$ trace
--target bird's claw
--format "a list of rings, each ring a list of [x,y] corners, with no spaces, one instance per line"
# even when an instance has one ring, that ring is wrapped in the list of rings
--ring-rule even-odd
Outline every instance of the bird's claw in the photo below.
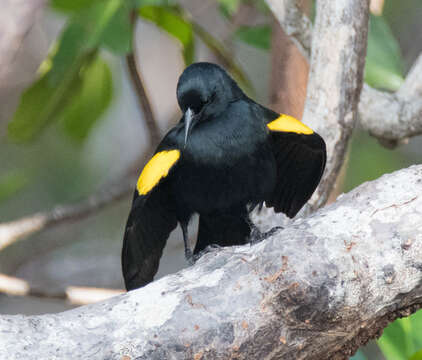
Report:
[[[262,232],[255,226],[254,226],[249,237],[249,244],[252,245],[256,244],[270,237],[279,231],[284,229],[283,227],[279,226],[273,228],[266,232]]]

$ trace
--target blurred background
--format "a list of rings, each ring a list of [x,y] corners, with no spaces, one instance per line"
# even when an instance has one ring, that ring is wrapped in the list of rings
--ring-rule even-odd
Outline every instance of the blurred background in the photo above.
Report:
[[[149,0],[50,0],[44,10],[33,14],[32,24],[17,48],[13,58],[0,73],[0,223],[10,222],[40,211],[48,211],[58,205],[82,202],[100,189],[106,194],[117,186],[122,195],[100,210],[33,234],[0,250],[0,273],[24,279],[30,283],[34,296],[22,297],[0,294],[0,314],[34,314],[63,311],[75,305],[54,296],[68,286],[78,286],[123,289],[120,260],[123,231],[130,207],[132,190],[124,184],[140,171],[145,160],[153,151],[157,135],[161,136],[181,118],[175,95],[177,80],[186,65],[194,61],[210,61],[219,63],[229,70],[246,92],[258,102],[300,118],[306,93],[307,63],[273,18],[264,1],[231,0],[173,1]],[[388,91],[397,90],[422,48],[422,2],[418,0],[376,0],[371,3],[371,17],[365,80],[371,86]],[[422,138],[416,138],[394,150],[384,148],[374,139],[357,128],[339,184],[337,195],[387,173],[422,161]],[[383,337],[355,355],[355,359],[422,359],[422,311],[410,317],[396,321],[387,328]],[[181,231],[177,228],[170,239],[160,266],[159,277],[185,267]],[[299,0],[301,9],[313,19],[315,5],[312,0]],[[151,105],[152,113],[145,113],[146,98]],[[7,22],[5,10],[0,16],[0,24]],[[141,95],[142,86],[147,97]]]

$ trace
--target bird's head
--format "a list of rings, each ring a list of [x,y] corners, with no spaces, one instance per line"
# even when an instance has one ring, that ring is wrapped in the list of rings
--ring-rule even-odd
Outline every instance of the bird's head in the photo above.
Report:
[[[195,63],[186,68],[179,79],[177,87],[177,99],[180,107],[184,115],[183,119],[185,126],[185,145],[191,130],[195,125],[201,122],[210,120],[224,111],[229,103],[237,100],[245,96],[242,91],[231,77],[219,66],[211,63],[202,62]]]

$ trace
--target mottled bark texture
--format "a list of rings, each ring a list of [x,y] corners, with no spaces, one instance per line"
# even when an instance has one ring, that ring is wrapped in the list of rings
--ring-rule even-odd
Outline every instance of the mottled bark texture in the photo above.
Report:
[[[344,359],[371,338],[380,335],[382,328],[397,317],[410,314],[422,305],[422,166],[414,166],[363,185],[306,219],[299,219],[272,237],[256,245],[218,249],[204,255],[194,266],[159,280],[145,287],[100,303],[81,307],[64,313],[39,316],[0,316],[0,358],[14,359],[202,359]]]

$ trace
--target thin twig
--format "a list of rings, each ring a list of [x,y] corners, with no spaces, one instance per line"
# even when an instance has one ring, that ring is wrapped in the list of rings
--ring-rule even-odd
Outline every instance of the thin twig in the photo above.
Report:
[[[133,48],[131,52],[126,55],[126,63],[130,78],[134,88],[137,95],[138,101],[143,113],[144,119],[150,134],[151,146],[155,148],[158,144],[160,140],[161,136],[161,132],[153,112],[152,107],[145,89],[142,77],[140,71],[138,71],[136,63],[135,54],[134,43],[132,44]],[[136,23],[137,15],[136,11],[132,11],[130,20],[132,25],[132,33],[135,34]]]
[[[115,182],[105,186],[101,190],[80,202],[73,204],[55,207],[49,211],[39,212],[17,220],[0,224],[0,251],[12,244],[31,234],[33,234],[47,228],[50,228],[65,222],[79,220],[99,211],[105,207],[114,203],[129,195],[133,192],[135,181],[135,177],[129,177],[126,175],[120,178]]]
[[[84,305],[94,303],[105,300],[111,297],[125,292],[124,290],[89,287],[68,286],[62,290],[53,292],[43,289],[36,288],[31,286],[28,281],[15,277],[13,277],[0,273],[0,293],[1,293],[13,296],[27,296],[45,299],[55,299],[67,301],[74,305]]]

